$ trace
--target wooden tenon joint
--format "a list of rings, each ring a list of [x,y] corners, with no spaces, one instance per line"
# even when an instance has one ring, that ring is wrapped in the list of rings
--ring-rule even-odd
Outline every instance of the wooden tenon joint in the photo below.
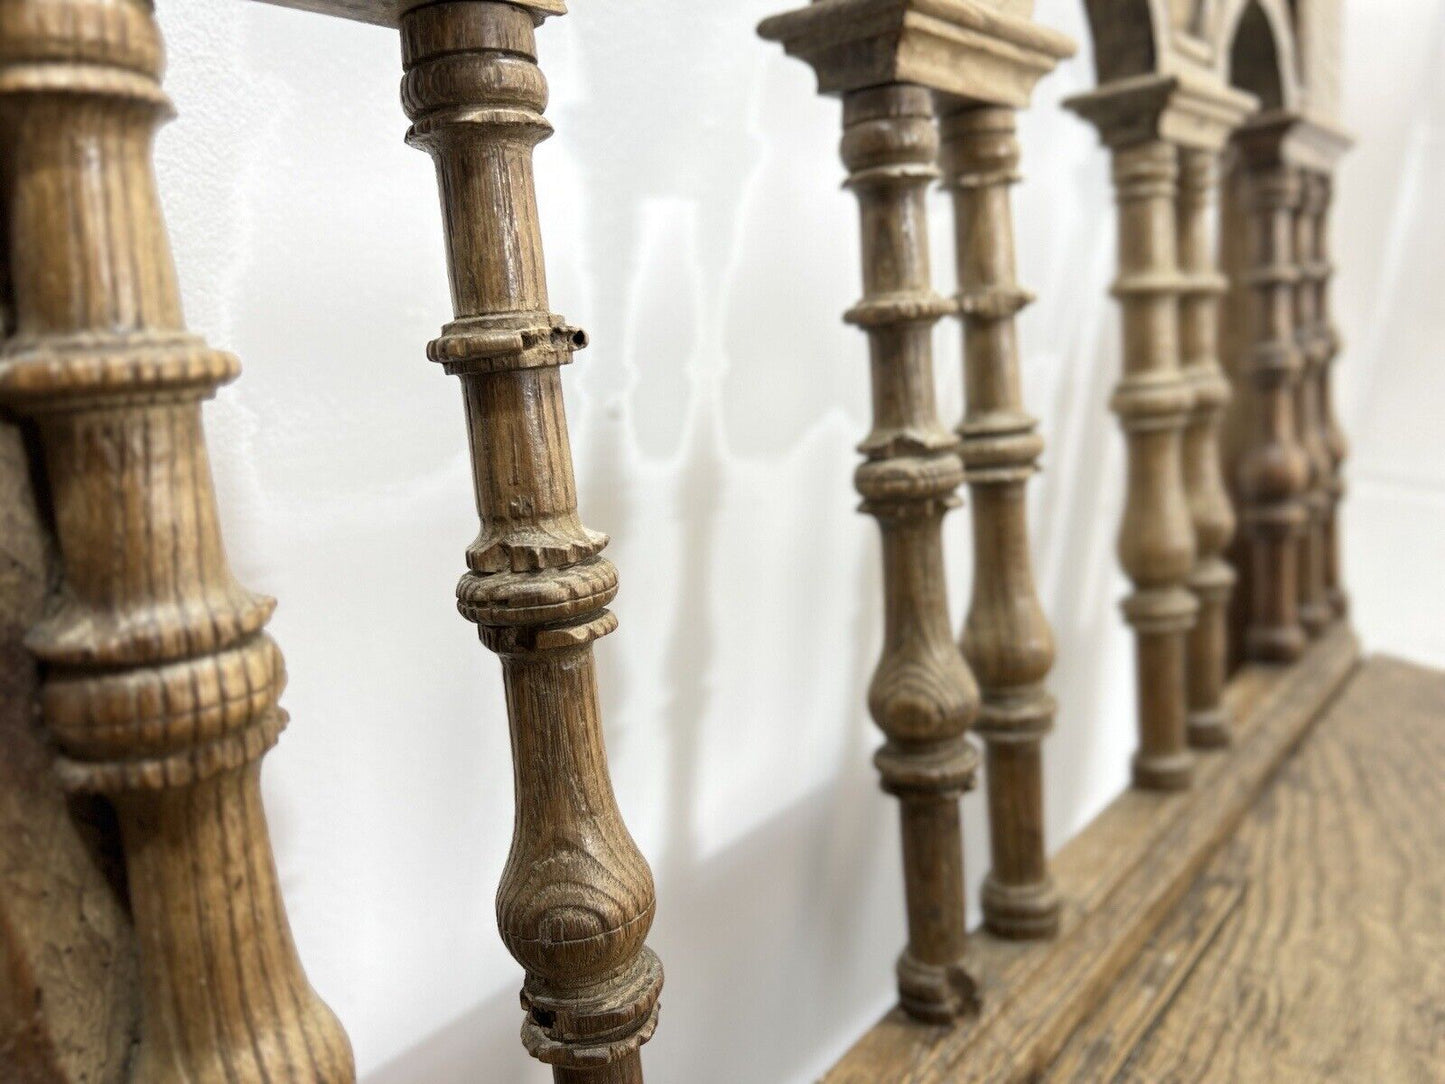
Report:
[[[260,763],[288,720],[278,702],[286,677],[280,653],[264,629],[275,602],[240,587],[227,566],[202,428],[201,402],[238,374],[238,361],[187,332],[150,161],[151,139],[172,109],[159,84],[164,46],[146,0],[18,0],[0,6],[0,151],[7,176],[6,224],[16,327],[0,354],[0,403],[36,425],[62,559],[63,590],[27,641],[45,667],[44,719],[59,748],[58,770],[69,789],[106,794],[118,813],[141,967],[142,1030],[128,1070],[134,1080],[278,1080],[343,1084],[355,1076],[348,1038],[306,980],[284,913],[259,790]]]
[[[1230,394],[1217,357],[1217,303],[1225,285],[1216,267],[1208,211],[1218,192],[1218,156],[1229,135],[1253,107],[1253,99],[1215,82],[1179,76],[1146,75],[1113,81],[1065,104],[1095,125],[1113,156],[1113,173],[1119,207],[1119,275],[1114,287],[1123,317],[1124,374],[1112,400],[1128,441],[1129,481],[1119,540],[1120,561],[1136,587],[1122,608],[1136,635],[1140,746],[1134,761],[1135,784],[1152,790],[1189,787],[1193,762],[1188,746],[1209,747],[1229,742],[1229,724],[1220,706],[1227,665],[1227,608],[1235,576],[1221,556],[1234,530],[1234,516],[1218,465],[1220,419]]]
[[[458,606],[502,664],[514,757],[516,814],[512,847],[496,898],[503,942],[525,970],[523,1042],[565,1084],[633,1084],[642,1080],[640,1049],[655,1030],[663,975],[657,956],[644,944],[656,910],[652,873],[620,818],[606,765],[592,644],[617,627],[608,606],[618,590],[616,569],[600,554],[609,540],[580,521],[559,369],[587,339],[550,310],[533,175],[533,148],[553,131],[543,116],[547,85],[536,59],[534,29],[543,12],[507,3],[465,0],[422,7],[402,16],[403,103],[412,123],[407,142],[433,155],[440,189],[456,318],[428,348],[428,355],[461,380],[481,530],[467,551],[468,570],[457,587]]]

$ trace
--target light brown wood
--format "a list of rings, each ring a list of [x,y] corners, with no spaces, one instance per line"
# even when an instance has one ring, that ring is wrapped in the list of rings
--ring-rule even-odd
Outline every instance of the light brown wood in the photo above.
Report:
[[[1178,167],[1175,146],[1159,138],[1113,146],[1113,177],[1118,201],[1119,271],[1113,290],[1121,305],[1123,324],[1123,375],[1110,405],[1120,419],[1128,446],[1128,486],[1118,545],[1120,561],[1136,588],[1123,604],[1124,617],[1134,629],[1140,745],[1133,762],[1135,785],[1158,789],[1179,789],[1190,785],[1193,760],[1187,748],[1185,671],[1187,638],[1200,606],[1185,584],[1195,564],[1194,532],[1183,479],[1182,434],[1193,407],[1193,388],[1180,371],[1178,297],[1183,285],[1178,269],[1176,214]]]
[[[39,677],[34,659],[22,644],[23,634],[40,619],[54,575],[56,555],[33,493],[29,455],[19,426],[0,422],[0,1079],[17,1084],[120,1084],[139,1021],[139,993],[133,933],[123,894],[115,819],[99,801],[66,800],[53,771],[53,753],[38,723]]]
[[[1299,613],[1302,626],[1309,635],[1318,636],[1335,616],[1328,597],[1326,566],[1326,531],[1330,504],[1329,483],[1333,467],[1327,441],[1323,412],[1323,383],[1327,343],[1321,334],[1319,318],[1320,283],[1325,274],[1319,259],[1319,234],[1322,226],[1323,194],[1318,173],[1301,171],[1301,199],[1295,217],[1295,260],[1299,275],[1294,297],[1295,339],[1302,365],[1295,403],[1301,444],[1308,466],[1303,501],[1306,517],[1299,553]]]
[[[1232,919],[1245,894],[1244,884],[1236,880],[1205,876],[1194,886],[1145,945],[1120,978],[1104,1003],[1076,1030],[1044,1076],[1053,1083],[1091,1084],[1112,1079],[1132,1054],[1136,1044],[1163,1013],[1228,920]]]
[[[821,93],[829,94],[893,83],[920,84],[959,101],[1024,107],[1037,80],[1075,50],[1070,39],[1027,18],[1017,2],[1006,5],[978,0],[817,0],[809,5],[762,21],[758,33],[813,66]]]
[[[1327,598],[1336,617],[1343,617],[1349,612],[1348,596],[1343,577],[1339,508],[1346,492],[1342,466],[1348,455],[1349,445],[1335,409],[1333,389],[1333,367],[1341,349],[1341,339],[1332,319],[1329,288],[1333,273],[1329,247],[1330,210],[1333,198],[1333,180],[1330,174],[1322,171],[1317,176],[1317,205],[1319,217],[1315,240],[1317,300],[1317,316],[1320,327],[1320,406],[1330,469],[1325,489],[1328,502],[1325,514],[1324,541],[1324,572]]]
[[[533,13],[508,3],[464,1],[422,7],[402,18],[403,103],[412,122],[407,141],[436,160],[456,317],[428,347],[428,356],[461,380],[480,526],[457,591],[459,609],[501,660],[514,759],[516,815],[512,847],[497,894],[498,925],[509,951],[525,969],[523,1043],[564,1084],[641,1084],[640,1047],[654,1034],[663,975],[657,956],[644,944],[656,909],[652,873],[621,819],[610,782],[602,736],[593,643],[617,628],[608,606],[618,590],[617,572],[601,553],[609,540],[580,521],[559,369],[587,342],[585,334],[551,312],[533,176],[533,147],[552,132],[543,115],[548,86],[537,63]]]
[[[1439,1018],[1445,992],[1445,823],[1440,815],[1445,764],[1445,675],[1403,662],[1377,657],[1367,662],[1252,810],[1203,876],[1244,884],[1245,898],[1116,1076],[1094,1078],[1144,1084],[1160,1081],[1369,1081],[1384,1084],[1435,1084],[1445,1066],[1445,1031]],[[1114,998],[1132,996],[1122,983]]]
[[[1052,871],[1064,902],[1058,939],[1050,942],[1017,942],[974,933],[967,960],[981,987],[980,1013],[949,1028],[924,1026],[895,1010],[868,1031],[825,1076],[825,1084],[944,1084],[1031,1080],[1049,1064],[1182,898],[1209,859],[1223,846],[1271,777],[1356,668],[1358,647],[1350,630],[1338,623],[1291,668],[1248,666],[1230,680],[1224,706],[1235,723],[1235,743],[1229,750],[1205,750],[1198,753],[1198,786],[1183,794],[1164,794],[1133,788],[1123,793],[1055,856]]]
[[[1284,141],[1289,121],[1269,114],[1242,129],[1237,137],[1247,220],[1250,232],[1248,282],[1252,297],[1251,339],[1238,370],[1249,383],[1248,440],[1238,465],[1242,528],[1250,572],[1249,620],[1245,630],[1244,654],[1257,661],[1289,662],[1299,656],[1306,638],[1299,614],[1299,545],[1306,521],[1302,497],[1308,480],[1309,462],[1298,438],[1297,392],[1302,366],[1294,335],[1294,297],[1299,276],[1295,260],[1293,218],[1300,199],[1299,170],[1284,159]]]
[[[1188,641],[1187,690],[1189,744],[1203,749],[1229,743],[1229,721],[1220,707],[1228,660],[1227,621],[1229,598],[1236,580],[1235,571],[1222,557],[1237,527],[1233,504],[1223,482],[1219,430],[1231,390],[1217,359],[1218,299],[1225,285],[1216,265],[1216,240],[1211,214],[1219,189],[1219,153],[1217,147],[1180,147],[1179,260],[1184,279],[1179,312],[1182,367],[1193,385],[1194,406],[1185,431],[1183,453],[1184,474],[1194,532],[1196,560],[1187,582],[1199,604],[1199,614]]]
[[[435,0],[261,0],[275,5],[395,28],[400,27],[402,19],[407,12],[433,2]],[[565,0],[507,0],[512,6],[530,10],[539,23],[545,17],[566,14]]]
[[[18,0],[0,7],[0,121],[11,178],[7,211],[16,328],[0,356],[0,403],[31,420],[39,439],[61,556],[63,589],[26,641],[46,668],[43,703],[46,724],[60,749],[56,767],[66,787],[108,795],[119,818],[141,967],[143,1020],[128,1073],[137,1081],[352,1081],[351,1049],[338,1023],[307,983],[286,922],[260,798],[260,761],[287,721],[277,702],[285,680],[280,653],[263,629],[275,603],[241,588],[227,568],[201,425],[201,401],[238,373],[236,358],[208,347],[185,328],[149,157],[151,138],[171,108],[159,85],[162,45],[149,4],[134,0]]]
[[[1051,936],[1058,928],[1059,901],[1048,872],[1044,836],[1041,741],[1053,724],[1056,703],[1043,684],[1054,659],[1053,634],[1036,593],[1030,553],[1024,489],[1044,448],[1035,420],[1023,410],[1015,317],[1032,298],[1017,282],[1009,187],[1018,180],[1019,151],[1013,110],[1003,107],[973,107],[950,112],[942,122],[944,184],[953,194],[960,315],[964,318],[966,413],[960,427],[961,449],[973,503],[974,568],[972,596],[961,645],[982,688],[983,703],[976,728],[985,741],[992,866],[983,884],[982,903],[986,926],[1000,936],[1031,938]]]
[[[854,477],[866,511],[877,518],[882,536],[886,619],[883,651],[868,692],[870,712],[888,740],[875,757],[884,789],[900,798],[909,938],[897,970],[901,1005],[920,1019],[946,1021],[973,1007],[973,983],[959,963],[967,941],[959,799],[974,783],[978,756],[966,733],[978,710],[979,690],[950,632],[940,527],[964,475],[955,439],[936,416],[931,329],[954,305],[931,289],[925,191],[936,175],[938,144],[931,94],[922,86],[890,85],[845,95],[842,156],[860,208],[864,297],[846,316],[869,336],[874,412],[872,429],[859,448],[867,458]]]

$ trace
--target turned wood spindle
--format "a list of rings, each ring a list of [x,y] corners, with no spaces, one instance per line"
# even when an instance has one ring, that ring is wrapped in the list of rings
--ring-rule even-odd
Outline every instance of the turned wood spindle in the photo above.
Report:
[[[1123,377],[1111,400],[1129,444],[1126,504],[1118,541],[1120,561],[1136,588],[1123,604],[1123,613],[1135,632],[1140,746],[1133,763],[1135,784],[1149,789],[1181,789],[1191,784],[1193,759],[1186,746],[1186,641],[1199,607],[1185,583],[1194,567],[1194,536],[1182,469],[1182,433],[1193,407],[1193,387],[1179,367],[1178,300],[1181,284],[1177,263],[1176,196],[1178,170],[1175,146],[1156,139],[1114,147],[1113,174],[1118,203],[1119,275],[1114,286],[1123,320]]]
[[[119,817],[141,969],[142,1021],[129,1078],[146,1082],[350,1082],[355,1074],[347,1036],[305,979],[285,916],[259,791],[260,762],[288,720],[277,702],[286,678],[281,656],[264,629],[275,603],[240,587],[226,564],[202,425],[201,402],[238,374],[238,361],[186,332],[150,158],[154,131],[172,112],[159,83],[164,46],[145,0],[16,0],[0,5],[0,138],[10,180],[7,229],[16,328],[0,354],[0,403],[33,421],[39,438],[62,561],[63,590],[27,641],[46,669],[42,700],[45,721],[59,748],[58,769],[68,788],[108,795]]]
[[[514,756],[516,817],[511,851],[496,898],[501,938],[525,970],[523,1043],[564,1084],[633,1084],[642,1080],[640,1048],[654,1032],[663,977],[659,960],[645,944],[656,904],[652,876],[617,809],[605,758],[592,644],[617,626],[607,606],[617,593],[617,571],[600,553],[609,539],[581,524],[559,370],[587,338],[550,311],[533,176],[533,147],[552,132],[543,115],[548,87],[536,60],[534,27],[559,5],[548,3],[452,2],[421,7],[402,16],[403,103],[413,123],[407,141],[433,155],[440,189],[456,318],[428,348],[429,357],[461,380],[481,530],[467,552],[468,571],[458,585],[459,608],[501,660]]]
[[[1188,643],[1187,680],[1187,732],[1190,745],[1203,748],[1226,745],[1231,737],[1221,701],[1228,663],[1228,605],[1236,575],[1223,556],[1236,527],[1233,507],[1223,479],[1220,434],[1223,413],[1230,399],[1230,388],[1218,359],[1218,308],[1226,283],[1217,269],[1211,210],[1217,199],[1220,173],[1218,152],[1211,148],[1179,148],[1178,258],[1183,280],[1179,301],[1179,334],[1183,371],[1194,391],[1194,405],[1184,435],[1184,477],[1194,531],[1196,555],[1188,583],[1200,606]]]
[[[978,756],[966,735],[978,707],[978,690],[950,630],[941,537],[942,518],[958,501],[955,491],[964,478],[955,438],[937,419],[931,343],[932,326],[954,306],[932,290],[927,241],[926,192],[936,173],[938,139],[930,91],[917,85],[893,84],[846,94],[841,152],[860,208],[864,298],[845,317],[869,337],[874,415],[872,430],[859,448],[866,458],[855,473],[864,511],[877,517],[882,535],[886,618],[884,648],[869,690],[869,710],[888,740],[875,757],[884,789],[900,799],[909,940],[897,966],[901,1005],[917,1018],[938,1021],[950,1020],[973,1005],[973,983],[961,964],[967,936],[959,798],[974,782]]]
[[[1252,426],[1238,468],[1243,530],[1250,562],[1250,607],[1244,647],[1246,657],[1255,661],[1288,662],[1300,657],[1306,637],[1299,618],[1298,555],[1306,514],[1301,500],[1308,476],[1309,462],[1298,440],[1295,407],[1300,358],[1294,337],[1294,295],[1299,273],[1293,257],[1294,213],[1301,192],[1296,168],[1273,161],[1253,161],[1245,147],[1243,193],[1250,236],[1249,266],[1245,277],[1251,291],[1252,337],[1239,370],[1250,384]]]
[[[1308,466],[1303,503],[1307,515],[1299,552],[1299,617],[1304,630],[1312,637],[1322,635],[1334,616],[1327,592],[1325,533],[1329,511],[1329,482],[1333,466],[1325,434],[1323,411],[1323,378],[1328,346],[1321,332],[1318,314],[1320,276],[1324,274],[1317,255],[1321,193],[1314,174],[1305,170],[1301,175],[1301,196],[1295,219],[1295,259],[1299,277],[1295,292],[1295,335],[1302,366],[1295,399],[1301,444]]]
[[[941,123],[944,184],[953,195],[960,314],[964,322],[966,411],[958,433],[971,496],[975,563],[971,601],[962,636],[962,648],[983,691],[976,729],[985,741],[992,867],[983,885],[982,904],[987,928],[1001,936],[1019,938],[1047,937],[1057,930],[1060,904],[1048,871],[1044,840],[1041,744],[1052,725],[1056,703],[1043,684],[1055,657],[1052,631],[1038,599],[1029,547],[1025,485],[1037,469],[1043,446],[1036,420],[1023,409],[1015,317],[1033,298],[1017,284],[1010,188],[1020,177],[1014,110],[1000,107],[972,107],[948,113]]]
[[[1319,405],[1325,445],[1330,465],[1324,488],[1326,503],[1323,536],[1325,593],[1333,614],[1341,618],[1348,613],[1348,596],[1344,585],[1341,548],[1340,508],[1346,489],[1342,467],[1350,449],[1335,407],[1333,370],[1341,348],[1340,336],[1332,318],[1330,298],[1330,283],[1334,273],[1329,244],[1330,211],[1333,199],[1333,178],[1326,172],[1316,176],[1314,204],[1317,220],[1314,235],[1315,251],[1316,316],[1319,328]]]

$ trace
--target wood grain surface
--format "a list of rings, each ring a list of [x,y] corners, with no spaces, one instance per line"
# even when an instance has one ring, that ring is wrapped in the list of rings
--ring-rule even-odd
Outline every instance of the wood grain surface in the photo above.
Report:
[[[1362,668],[1292,760],[1287,763],[1203,877],[1244,885],[1244,899],[1115,1079],[1128,1082],[1329,1081],[1381,1084],[1436,1084],[1445,1078],[1445,732],[1445,674],[1389,658],[1373,658]],[[1127,978],[1106,1003],[1138,996]]]

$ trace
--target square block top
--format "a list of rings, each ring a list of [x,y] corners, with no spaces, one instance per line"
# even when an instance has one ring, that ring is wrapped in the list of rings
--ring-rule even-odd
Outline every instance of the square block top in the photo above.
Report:
[[[780,43],[788,53],[809,63],[817,73],[820,92],[836,94],[894,82],[918,84],[962,101],[1020,107],[1026,105],[1037,80],[1075,50],[1071,39],[1026,17],[1030,3],[977,0],[816,0],[805,7],[766,19],[758,26],[761,37]]]

